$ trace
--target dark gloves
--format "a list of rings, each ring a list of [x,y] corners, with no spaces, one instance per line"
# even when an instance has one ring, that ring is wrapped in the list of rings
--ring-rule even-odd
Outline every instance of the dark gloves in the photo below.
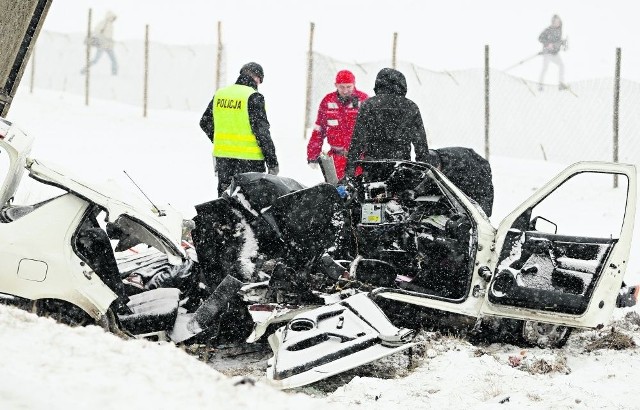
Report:
[[[277,166],[273,167],[268,168],[268,174],[274,175],[278,175],[279,171],[279,167]]]
[[[319,163],[319,158],[314,159],[316,160],[308,160],[308,165],[311,169],[316,170],[317,170],[320,168]]]

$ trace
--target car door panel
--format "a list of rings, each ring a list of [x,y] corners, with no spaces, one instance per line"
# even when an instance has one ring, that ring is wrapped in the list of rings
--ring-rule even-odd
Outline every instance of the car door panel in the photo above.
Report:
[[[591,162],[573,164],[542,188],[505,219],[498,229],[496,245],[498,256],[481,312],[485,314],[554,323],[580,327],[593,327],[603,324],[609,317],[614,307],[628,258],[635,214],[636,188],[636,168],[631,165]],[[578,174],[615,174],[626,176],[629,187],[617,197],[626,199],[623,209],[621,227],[619,237],[569,235],[537,231],[530,225],[533,209],[566,182]],[[573,203],[569,200],[566,205],[570,214]],[[597,188],[593,188],[593,195],[598,196]]]
[[[584,313],[596,283],[596,279],[601,274],[604,267],[604,261],[609,255],[617,240],[596,238],[572,237],[527,231],[523,233],[524,239],[521,254],[507,266],[499,265],[497,275],[489,293],[489,300],[494,303],[563,313],[578,314]]]

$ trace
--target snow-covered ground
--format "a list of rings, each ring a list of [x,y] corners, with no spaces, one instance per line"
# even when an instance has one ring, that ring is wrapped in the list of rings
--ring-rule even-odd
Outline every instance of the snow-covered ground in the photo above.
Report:
[[[479,409],[500,408],[605,408],[609,409],[638,408],[637,398],[633,388],[640,359],[637,347],[626,349],[625,345],[639,342],[640,330],[637,313],[621,309],[614,315],[621,320],[615,322],[615,331],[611,337],[611,327],[603,331],[574,332],[565,348],[551,350],[529,349],[503,344],[495,344],[479,347],[454,337],[430,333],[425,334],[422,357],[412,372],[401,372],[403,377],[386,379],[368,376],[356,377],[326,397],[331,402],[352,405],[361,404],[373,409],[404,408],[475,408]],[[613,348],[594,349],[600,346],[620,346],[621,351]]]
[[[0,350],[3,358],[0,367],[0,407],[7,409],[59,409],[82,408],[109,409],[135,408],[144,409],[165,409],[176,408],[195,409],[214,408],[223,404],[225,408],[254,409],[258,399],[264,409],[330,408],[324,403],[299,394],[295,395],[277,391],[262,384],[254,385],[242,382],[242,377],[229,378],[212,369],[202,362],[170,344],[157,344],[144,341],[125,341],[94,326],[83,328],[72,328],[58,324],[53,319],[38,317],[16,308],[0,306]]]
[[[463,339],[431,333],[422,334],[423,345],[414,352],[410,371],[407,356],[401,355],[350,373],[322,388],[311,386],[296,392],[278,393],[263,385],[265,353],[245,368],[247,374],[258,381],[257,386],[236,385],[243,367],[225,372],[236,377],[230,379],[172,345],[138,341],[123,341],[96,328],[72,329],[12,308],[0,307],[1,348],[6,358],[0,366],[4,381],[0,388],[0,406],[10,408],[64,408],[75,405],[100,408],[132,407],[167,408],[180,405],[190,408],[204,408],[223,400],[233,408],[262,408],[325,407],[410,408],[414,407],[453,408],[521,407],[632,408],[637,406],[631,382],[639,376],[640,360],[637,349],[618,351],[610,349],[586,351],[588,344],[599,337],[599,332],[575,332],[564,349],[543,351],[499,344],[482,347],[473,346]],[[193,216],[193,205],[216,197],[208,141],[198,127],[200,112],[151,111],[148,119],[141,118],[138,108],[105,101],[95,101],[87,108],[80,97],[39,90],[32,94],[22,87],[8,117],[36,138],[32,156],[63,164],[91,181],[116,180],[135,195],[137,190],[121,171],[126,170],[155,202],[170,202],[187,216]],[[496,157],[492,159],[496,191],[494,225],[507,213],[565,166],[557,164]],[[282,175],[292,176],[309,186],[321,181],[321,174],[306,167],[304,156],[306,141],[294,137],[289,140],[276,139]],[[615,324],[616,329],[640,343],[638,318],[632,317]],[[19,193],[18,201],[36,202],[51,193],[25,190]],[[224,358],[210,366],[225,371]],[[616,318],[637,309],[616,310]],[[544,374],[531,374],[526,367],[534,371],[549,370]],[[295,394],[300,392],[315,396],[315,400]],[[38,381],[38,393],[34,395],[34,380]],[[606,326],[600,337],[611,329]]]
[[[473,346],[463,339],[434,333],[421,333],[422,344],[412,354],[412,363],[404,353],[327,381],[329,387],[308,386],[297,391],[277,392],[256,377],[261,371],[248,372],[254,383],[239,375],[227,377],[173,345],[143,341],[124,341],[95,327],[71,328],[11,307],[0,306],[0,349],[4,354],[1,362],[0,407],[8,409],[57,409],[80,408],[113,409],[127,408],[154,409],[182,408],[201,409],[222,405],[232,409],[347,409],[474,408],[584,408],[631,409],[638,408],[635,388],[640,360],[637,347],[625,347],[632,343],[640,344],[640,318],[636,309],[617,310],[613,340],[609,326],[603,331],[574,332],[565,348],[554,350],[526,349],[510,345]],[[613,347],[598,349],[594,342]],[[264,361],[254,366],[264,372]]]
[[[411,364],[404,354],[348,374],[344,384],[328,381],[330,388],[313,386],[294,392],[276,392],[259,383],[234,384],[242,378],[224,376],[211,367],[230,373],[222,362],[207,365],[172,345],[138,341],[123,341],[94,327],[72,329],[16,309],[0,306],[0,408],[206,408],[223,405],[230,408],[526,408],[639,408],[634,387],[640,373],[638,349],[594,349],[590,344],[615,330],[616,341],[640,341],[639,308],[615,310],[615,321],[601,331],[574,332],[564,350],[525,349],[508,345],[473,346],[463,339],[434,333],[421,333],[422,346],[414,351]],[[188,0],[177,10],[174,2],[155,0],[67,0],[54,2],[44,30],[84,32],[87,7],[93,7],[97,17],[110,7],[119,15],[115,39],[142,38],[144,23],[151,23],[153,40],[189,44],[215,42],[215,20],[224,20],[229,70],[235,72],[242,63],[252,59],[264,64],[267,75],[263,90],[266,98],[282,175],[290,176],[310,186],[322,180],[321,174],[306,167],[305,146],[301,133],[307,22],[317,22],[317,49],[345,60],[368,60],[380,58],[380,49],[391,50],[391,32],[400,31],[400,58],[438,70],[481,66],[483,44],[493,44],[495,66],[506,66],[539,49],[535,38],[554,12],[563,15],[572,46],[566,60],[570,80],[612,75],[614,46],[624,47],[623,76],[636,80],[638,61],[634,4],[620,0],[609,2],[576,0],[524,2],[460,0],[449,2],[398,1],[391,14],[381,1],[328,1],[310,9],[293,0],[270,2],[251,0],[224,3],[205,0]],[[189,217],[194,215],[193,205],[216,198],[209,143],[198,127],[201,112],[153,110],[143,120],[140,108],[94,99],[87,108],[82,97],[37,89],[29,95],[26,77],[7,117],[36,138],[33,156],[59,163],[94,181],[114,179],[136,196],[139,192],[123,173],[124,169],[154,202],[169,202]],[[494,156],[492,162],[496,191],[493,225],[567,164],[532,161]],[[36,202],[51,193],[29,190],[37,185],[28,183],[18,196],[18,201]],[[626,279],[634,284],[640,272],[635,244]],[[535,79],[539,67],[525,64],[515,73]],[[263,377],[264,361],[258,361],[246,372],[255,379]],[[247,24],[262,35],[248,35]],[[282,25],[286,13],[294,17]],[[345,30],[359,35],[344,36]]]

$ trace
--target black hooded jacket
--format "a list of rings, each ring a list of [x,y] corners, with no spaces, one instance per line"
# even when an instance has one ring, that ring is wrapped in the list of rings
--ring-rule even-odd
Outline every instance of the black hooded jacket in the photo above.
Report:
[[[358,114],[347,158],[348,162],[346,172],[346,176],[353,176],[356,166],[355,161],[362,159],[372,160],[383,159],[390,159],[411,160],[411,145],[413,144],[416,161],[427,162],[429,155],[426,134],[418,106],[412,101],[406,97],[407,89],[406,79],[402,73],[394,69],[384,68],[377,74],[374,90],[376,95],[366,100],[362,105]]]
[[[268,121],[266,113],[264,96],[257,91],[249,97],[247,105],[249,114],[249,120],[252,132],[256,137],[257,142],[262,151],[268,168],[274,168],[278,166],[275,147],[270,134],[270,125]],[[200,122],[200,127],[207,135],[212,142],[215,128],[213,121],[213,98],[202,115]],[[241,74],[237,79],[236,84],[248,86],[257,90],[257,83],[249,76]]]
[[[562,22],[560,22],[560,26],[556,27],[552,25],[548,27],[540,34],[538,38],[539,42],[543,44],[543,54],[557,54],[561,49],[563,43],[562,36]],[[551,49],[546,48],[548,44],[549,45],[553,45]],[[554,16],[555,19],[560,17]]]

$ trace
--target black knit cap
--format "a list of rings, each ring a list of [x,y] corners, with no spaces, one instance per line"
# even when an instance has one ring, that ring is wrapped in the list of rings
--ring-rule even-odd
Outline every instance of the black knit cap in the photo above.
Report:
[[[243,65],[241,69],[240,70],[240,74],[245,75],[253,75],[259,78],[261,83],[263,82],[264,76],[264,72],[262,66],[259,64],[254,62],[250,62],[244,65]]]

